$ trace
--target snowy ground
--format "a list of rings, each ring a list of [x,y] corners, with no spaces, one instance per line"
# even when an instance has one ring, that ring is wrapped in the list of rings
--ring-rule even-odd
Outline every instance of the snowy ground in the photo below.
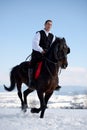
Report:
[[[38,99],[36,93],[32,93],[29,97],[28,95],[28,104],[30,104],[29,107],[28,111],[25,113],[22,112],[20,108],[20,102],[15,92],[7,93],[8,92],[4,93],[3,92],[1,93],[0,94],[0,130],[68,130],[87,130],[87,97],[86,95],[82,95],[66,96],[65,95],[59,96],[54,94],[50,100],[48,105],[49,107],[50,108],[46,110],[44,119],[40,119],[39,116],[39,114],[34,114],[30,113],[30,108],[33,107],[37,106],[38,108],[39,104]],[[61,109],[62,108],[64,109]],[[75,109],[76,108],[78,109]],[[82,109],[79,109],[80,108]],[[84,108],[86,109],[83,109]]]

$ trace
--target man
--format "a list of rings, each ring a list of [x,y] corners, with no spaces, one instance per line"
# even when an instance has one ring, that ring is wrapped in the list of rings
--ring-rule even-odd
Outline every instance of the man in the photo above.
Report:
[[[55,40],[55,36],[51,33],[50,32],[50,31],[52,27],[52,20],[47,20],[44,25],[44,29],[37,32],[34,37],[32,44],[32,51],[33,49],[31,63],[29,71],[29,86],[32,90],[34,86],[34,84],[33,71],[33,67],[37,62],[41,61],[43,56],[50,47],[54,40]]]

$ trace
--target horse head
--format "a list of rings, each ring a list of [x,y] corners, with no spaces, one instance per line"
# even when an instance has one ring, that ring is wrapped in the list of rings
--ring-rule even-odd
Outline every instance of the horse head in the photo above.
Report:
[[[59,63],[58,64],[60,67],[65,69],[68,65],[67,56],[67,54],[71,53],[70,52],[70,48],[67,46],[65,38],[61,38],[63,39],[56,37],[56,39],[53,44],[54,48],[53,46],[54,57],[55,61]]]

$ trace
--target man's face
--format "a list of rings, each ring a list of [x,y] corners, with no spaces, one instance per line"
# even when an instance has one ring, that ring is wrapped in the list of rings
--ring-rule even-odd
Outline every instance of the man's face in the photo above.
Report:
[[[50,21],[46,23],[45,26],[45,30],[49,32],[50,31],[52,26],[52,21],[51,23]]]

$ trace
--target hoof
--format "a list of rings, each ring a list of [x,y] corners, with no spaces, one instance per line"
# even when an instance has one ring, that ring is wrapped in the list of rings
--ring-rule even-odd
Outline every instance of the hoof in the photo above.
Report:
[[[23,109],[24,114],[26,111],[27,113],[27,109]]]
[[[35,108],[31,108],[31,113],[35,113]]]
[[[27,105],[23,105],[22,107],[22,111],[25,112],[27,111],[28,106]]]
[[[35,108],[31,108],[31,113],[39,113],[40,111],[40,109]]]
[[[43,119],[45,117],[41,116],[40,115],[40,119]]]

